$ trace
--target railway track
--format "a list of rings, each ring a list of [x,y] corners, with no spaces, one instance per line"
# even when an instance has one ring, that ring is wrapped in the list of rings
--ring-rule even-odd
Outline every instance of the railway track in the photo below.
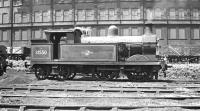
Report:
[[[25,84],[19,85],[19,84],[7,86],[0,86],[0,110],[7,111],[64,111],[69,110],[88,111],[92,110],[93,111],[99,110],[108,111],[126,111],[126,110],[130,111],[146,110],[151,109],[160,111],[166,108],[169,110],[178,110],[182,111],[187,110],[185,111],[192,110],[200,110],[200,86],[197,84],[189,84],[175,85],[177,84],[169,85],[155,85],[142,84],[138,83],[137,85],[133,86],[123,86],[105,85],[101,86],[95,85],[87,86],[83,87],[80,83],[74,86],[68,85],[58,87],[57,85],[53,85],[49,86],[40,84],[41,85],[33,84]]]

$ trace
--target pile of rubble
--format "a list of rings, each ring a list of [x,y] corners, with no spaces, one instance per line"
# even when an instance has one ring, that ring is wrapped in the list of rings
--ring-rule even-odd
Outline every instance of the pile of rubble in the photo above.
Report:
[[[200,80],[200,64],[172,64],[171,66],[173,67],[168,68],[166,72],[167,74],[167,79],[171,80],[171,79],[186,80]]]

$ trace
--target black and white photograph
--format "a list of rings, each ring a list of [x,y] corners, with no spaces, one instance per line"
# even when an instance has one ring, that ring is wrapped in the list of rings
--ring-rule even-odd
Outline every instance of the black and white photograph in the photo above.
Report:
[[[200,111],[200,0],[0,0],[0,111]]]

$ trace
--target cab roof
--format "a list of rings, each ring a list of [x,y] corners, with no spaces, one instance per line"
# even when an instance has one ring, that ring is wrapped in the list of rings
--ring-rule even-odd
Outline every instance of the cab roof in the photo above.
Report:
[[[74,29],[52,29],[48,30],[44,30],[45,33],[72,33],[76,30]]]

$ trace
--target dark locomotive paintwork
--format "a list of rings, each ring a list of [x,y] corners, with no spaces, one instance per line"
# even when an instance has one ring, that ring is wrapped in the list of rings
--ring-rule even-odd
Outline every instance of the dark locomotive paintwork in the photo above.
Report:
[[[61,80],[69,79],[73,79],[76,73],[91,73],[101,79],[106,80],[110,80],[119,77],[119,74],[124,74],[131,80],[140,79],[138,80],[145,79],[158,79],[158,72],[160,69],[160,61],[158,60],[156,55],[157,47],[156,43],[143,43],[143,44],[125,43],[81,43],[80,37],[81,35],[81,31],[77,29],[73,30],[53,30],[47,31],[47,35],[49,35],[46,41],[36,40],[32,41],[31,53],[32,59],[31,63],[35,69],[35,74],[38,79],[45,79],[49,76],[57,76]]]

